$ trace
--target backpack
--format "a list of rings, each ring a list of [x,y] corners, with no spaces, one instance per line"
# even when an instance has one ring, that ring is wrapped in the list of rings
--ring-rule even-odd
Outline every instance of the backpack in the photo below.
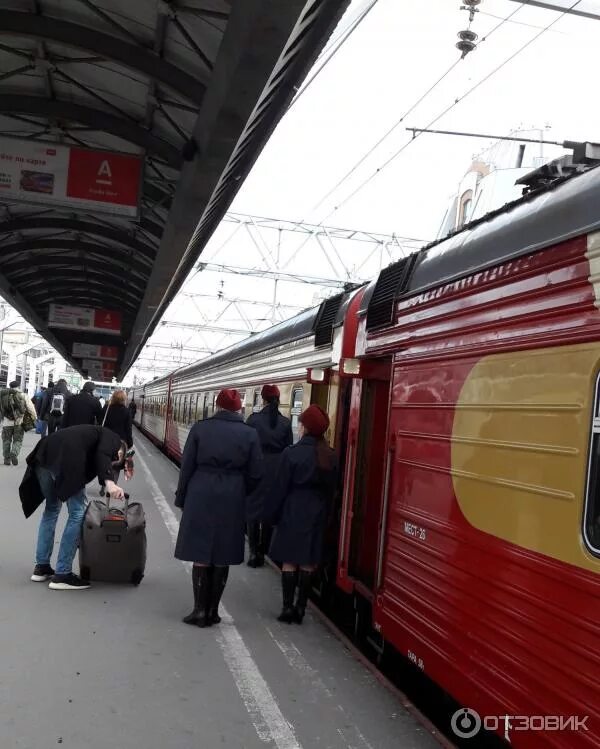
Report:
[[[64,408],[65,396],[59,393],[55,393],[57,394],[53,394],[50,409],[50,414],[55,415],[62,415],[64,412]]]
[[[8,388],[4,388],[0,393],[0,410],[3,417],[11,421],[14,421],[25,413],[27,409],[23,398],[20,397],[20,393],[18,391]]]

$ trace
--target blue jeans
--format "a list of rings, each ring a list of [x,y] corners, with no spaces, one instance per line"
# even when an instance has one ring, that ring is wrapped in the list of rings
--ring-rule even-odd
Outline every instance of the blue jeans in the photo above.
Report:
[[[37,465],[36,472],[41,489],[46,501],[43,515],[40,523],[36,553],[36,564],[43,565],[49,565],[54,545],[55,531],[62,503],[56,496],[55,476],[47,469]],[[64,575],[71,572],[74,558],[78,548],[86,507],[86,498],[85,489],[82,490],[67,500],[68,518],[61,540],[56,569],[56,574]]]

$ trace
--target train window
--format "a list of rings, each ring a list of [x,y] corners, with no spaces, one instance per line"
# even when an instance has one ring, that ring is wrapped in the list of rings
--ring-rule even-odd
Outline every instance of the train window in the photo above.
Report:
[[[201,421],[204,417],[204,406],[205,398],[204,394],[199,394],[197,398],[196,406],[195,421]]]
[[[213,416],[214,412],[214,408],[216,399],[216,395],[211,392],[206,394],[205,409],[205,418],[209,418]]]
[[[294,442],[298,442],[299,422],[299,417],[302,411],[303,399],[303,388],[295,388],[292,392],[290,415],[291,417],[292,429]]]
[[[587,486],[584,525],[584,537],[591,550],[596,554],[600,554],[600,375],[596,384],[596,388],[589,455]]]
[[[257,389],[254,393],[253,400],[253,413],[261,411],[262,407],[262,403],[261,390]]]

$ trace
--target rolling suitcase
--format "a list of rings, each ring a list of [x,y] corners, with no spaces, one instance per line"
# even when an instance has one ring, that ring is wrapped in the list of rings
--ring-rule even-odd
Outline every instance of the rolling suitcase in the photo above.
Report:
[[[86,510],[79,553],[80,575],[83,580],[121,583],[131,583],[137,586],[144,577],[147,547],[145,514],[142,505],[138,502],[129,502],[129,498],[126,494],[124,500],[116,500],[106,497],[106,502],[101,500],[92,500]]]

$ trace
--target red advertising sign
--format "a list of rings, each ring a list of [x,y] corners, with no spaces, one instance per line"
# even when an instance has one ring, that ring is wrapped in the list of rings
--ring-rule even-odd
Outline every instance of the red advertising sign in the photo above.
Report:
[[[67,197],[88,201],[97,201],[124,206],[137,206],[140,181],[140,157],[114,153],[85,150],[71,147],[67,180]]]
[[[119,335],[121,331],[122,317],[120,312],[112,310],[101,310],[90,308],[75,307],[63,305],[49,304],[48,324],[52,327],[75,330],[86,330],[92,332],[99,332]]]
[[[137,218],[139,214],[139,201],[143,172],[143,156],[71,147],[66,145],[11,138],[0,138],[0,197],[17,201],[70,207],[83,206],[90,211],[103,212]]]

